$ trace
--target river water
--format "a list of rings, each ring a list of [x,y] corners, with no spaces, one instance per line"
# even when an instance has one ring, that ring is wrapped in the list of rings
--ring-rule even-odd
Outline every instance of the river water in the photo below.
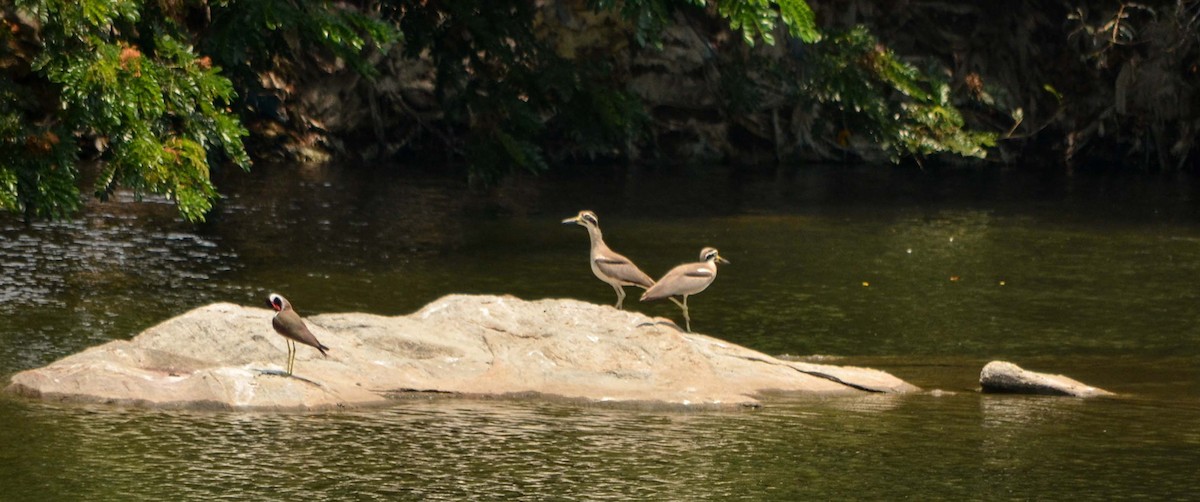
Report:
[[[268,291],[282,292],[306,315],[344,310],[403,315],[449,293],[502,293],[524,298],[567,297],[608,304],[616,298],[587,268],[587,232],[558,222],[584,208],[597,211],[608,243],[656,276],[713,245],[730,261],[709,290],[690,299],[694,330],[770,353],[882,368],[927,390],[913,395],[834,398],[768,396],[763,409],[718,412],[583,405],[535,399],[514,401],[413,398],[384,409],[315,413],[190,412],[56,404],[0,396],[0,500],[293,500],[297,498],[383,500],[500,500],[1121,499],[1192,500],[1200,489],[1200,182],[1187,176],[1043,176],[997,171],[928,172],[893,168],[813,168],[747,173],[718,168],[595,170],[511,179],[489,189],[468,188],[459,179],[364,168],[259,166],[253,173],[217,173],[225,198],[205,225],[181,224],[171,205],[155,200],[94,203],[76,220],[27,226],[0,216],[0,376],[43,365],[98,343],[125,338],[174,315],[217,300],[259,306]],[[1093,400],[978,394],[978,370],[990,359],[1009,360],[1030,369],[1065,374],[1118,393],[1118,398]],[[672,304],[639,304],[632,289],[627,308],[680,319]]]

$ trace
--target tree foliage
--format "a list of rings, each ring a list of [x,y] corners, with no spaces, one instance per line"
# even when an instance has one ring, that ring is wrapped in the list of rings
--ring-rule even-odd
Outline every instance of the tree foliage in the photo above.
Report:
[[[32,217],[63,217],[80,207],[77,167],[82,144],[94,145],[104,168],[92,190],[103,200],[120,186],[138,194],[160,194],[175,200],[184,219],[201,221],[218,196],[209,176],[211,166],[224,162],[247,169],[251,162],[242,141],[248,133],[233,106],[238,95],[233,82],[222,72],[221,63],[232,64],[244,90],[253,77],[256,63],[268,54],[264,39],[290,32],[350,59],[365,45],[364,39],[381,31],[364,16],[349,15],[327,3],[276,1],[216,1],[190,6],[186,3],[133,0],[17,0],[3,11],[0,84],[0,152],[6,160],[0,167],[0,207]],[[201,11],[222,22],[198,31],[187,22]],[[215,37],[210,54],[198,54],[196,48],[209,34]]]
[[[995,135],[969,131],[953,102],[948,83],[898,59],[890,51],[876,50],[877,42],[862,27],[824,37],[817,28],[815,14],[804,1],[590,0],[590,13],[573,10],[569,1],[543,8],[518,0],[495,2],[439,2],[394,0],[385,3],[385,17],[397,23],[405,34],[405,52],[413,60],[430,54],[437,70],[432,73],[440,114],[430,121],[413,120],[445,140],[446,148],[471,164],[473,174],[489,179],[515,168],[537,172],[566,159],[635,158],[639,151],[655,149],[654,128],[662,123],[630,82],[647,70],[636,68],[639,53],[660,50],[718,53],[715,58],[706,56],[703,71],[722,74],[721,88],[712,91],[726,100],[715,105],[724,116],[762,112],[765,100],[743,94],[739,103],[738,89],[763,85],[753,74],[736,71],[746,54],[757,54],[755,47],[775,45],[778,37],[810,44],[802,61],[769,55],[758,59],[779,77],[771,91],[787,94],[793,102],[819,101],[831,115],[857,120],[856,131],[877,139],[894,158],[948,153],[982,158]],[[697,37],[716,40],[728,29],[738,34],[728,47],[663,47],[663,37],[681,23],[701,25],[707,17],[725,22],[714,33],[698,27]]]
[[[812,10],[804,0],[780,0],[777,11],[767,0],[748,0],[746,1],[736,1],[716,2],[718,14],[728,20],[731,28],[742,32],[745,42],[753,46],[760,37],[766,44],[775,44],[775,37],[774,33],[781,20],[789,34],[808,43],[816,42],[820,37]]]
[[[217,165],[250,166],[245,139],[279,127],[297,136],[338,134],[298,108],[298,97],[317,73],[386,77],[398,52],[407,64],[429,61],[433,113],[415,113],[401,92],[385,95],[366,86],[377,137],[393,129],[407,131],[405,146],[439,151],[469,164],[472,175],[489,180],[516,169],[540,173],[556,163],[589,159],[639,158],[639,152],[656,148],[651,129],[663,120],[630,83],[638,74],[636,55],[663,49],[664,39],[688,23],[704,44],[687,49],[704,52],[702,73],[720,73],[724,88],[714,90],[720,115],[736,120],[739,111],[776,113],[782,105],[769,100],[743,100],[738,88],[762,87],[766,81],[729,71],[771,46],[802,44],[804,57],[764,59],[774,92],[818,112],[826,123],[872,138],[895,158],[946,153],[982,158],[993,136],[970,131],[956,105],[950,82],[883,49],[866,28],[820,30],[811,3],[804,0],[599,0],[551,2],[520,0],[373,0],[343,2],[298,0],[16,0],[0,9],[0,169],[0,208],[34,217],[65,217],[81,205],[76,166],[83,155],[95,155],[103,169],[91,191],[103,199],[120,188],[172,198],[186,220],[201,221],[218,196],[208,173]],[[563,39],[561,27],[569,24],[574,36],[587,42]],[[337,96],[322,96],[322,104],[337,111]],[[367,125],[351,124],[347,134],[361,134]]]
[[[363,74],[375,74],[375,68],[366,56],[374,49],[385,47],[400,39],[400,33],[395,27],[360,9],[349,5],[339,5],[326,1],[280,0],[211,0],[206,3],[212,20],[195,29],[195,43],[206,53],[226,67],[239,88],[254,92],[259,90],[258,82],[262,73],[278,69],[280,60],[299,60],[314,54],[328,55],[330,59],[337,59]]]
[[[28,73],[17,78],[6,72],[4,86],[13,98],[3,110],[5,127],[4,156],[21,160],[5,165],[3,177],[17,182],[5,185],[4,208],[34,216],[64,216],[77,208],[80,202],[75,182],[78,149],[75,136],[93,137],[105,152],[105,168],[94,189],[102,199],[119,185],[130,187],[136,192],[162,194],[175,199],[184,217],[197,221],[208,211],[217,193],[209,178],[209,152],[220,153],[238,165],[248,166],[249,160],[240,140],[246,133],[234,115],[224,108],[235,94],[228,80],[220,76],[210,60],[196,55],[170,22],[142,24],[141,4],[133,1],[71,0],[18,1],[15,6],[33,21],[24,26],[9,22],[10,34],[25,28],[35,31],[22,41],[39,47],[30,54],[5,54],[5,60],[28,64]]]
[[[1200,67],[1200,1],[1146,2],[1073,0],[957,3],[934,1],[883,3],[866,0],[815,3],[818,11],[856,14],[823,17],[832,20],[835,29],[846,23],[859,22],[900,54],[936,62],[960,97],[960,109],[967,124],[1000,132],[995,158],[1050,170],[1103,165],[1130,170],[1195,170],[1199,164],[1197,134],[1200,130]]]
[[[884,47],[863,26],[857,26],[828,40],[822,45],[827,51],[816,59],[812,76],[799,90],[821,104],[833,104],[845,111],[844,130],[865,132],[895,159],[905,156],[925,156],[940,153],[951,153],[966,157],[986,157],[986,148],[996,145],[994,133],[970,131],[966,128],[961,114],[952,101],[949,83],[932,71],[923,72],[913,65],[900,60],[892,51]]]

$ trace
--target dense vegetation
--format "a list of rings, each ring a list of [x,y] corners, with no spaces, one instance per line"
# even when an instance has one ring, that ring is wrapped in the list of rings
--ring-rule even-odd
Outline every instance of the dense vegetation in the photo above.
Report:
[[[1194,136],[1200,126],[1197,98],[1197,2],[1181,1],[1162,5],[1072,1],[965,4],[938,2],[717,1],[693,0],[488,1],[390,0],[339,2],[292,0],[9,0],[0,10],[0,208],[30,217],[65,217],[80,206],[78,161],[96,158],[104,168],[91,189],[102,199],[120,187],[173,198],[185,218],[200,221],[218,195],[208,173],[215,166],[250,167],[250,157],[355,155],[467,165],[473,176],[491,178],[519,168],[533,171],[594,160],[686,159],[752,163],[821,160],[927,160],[983,159],[1064,166],[1100,161],[1142,168],[1179,169],[1194,165]]]
[[[1193,170],[1198,166],[1196,136],[1200,128],[1200,2],[1193,0],[1143,2],[1070,0],[963,3],[930,1],[887,3],[856,1],[829,4],[829,28],[864,25],[899,53],[922,56],[947,74],[961,100],[968,124],[978,129],[1001,133],[997,158],[1056,169],[1101,165],[1148,171]]]
[[[120,186],[138,193],[164,194],[175,200],[183,217],[201,221],[218,194],[209,177],[210,164],[227,163],[246,168],[251,164],[242,140],[247,134],[238,113],[232,110],[240,89],[218,65],[227,63],[243,84],[285,45],[265,40],[298,33],[303,44],[319,44],[348,55],[363,45],[364,35],[378,33],[366,17],[330,7],[309,8],[302,2],[215,2],[204,4],[131,0],[20,0],[4,5],[0,29],[0,140],[0,207],[32,217],[62,217],[80,206],[77,166],[82,149],[92,149],[105,162],[93,189],[102,200]],[[196,51],[202,41],[210,48],[205,54]],[[214,14],[223,20],[196,19]]]

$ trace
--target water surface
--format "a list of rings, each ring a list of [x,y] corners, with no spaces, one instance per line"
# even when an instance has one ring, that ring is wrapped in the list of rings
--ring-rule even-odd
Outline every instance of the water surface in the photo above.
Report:
[[[826,354],[832,361],[878,367],[937,393],[829,399],[770,396],[764,409],[722,413],[601,407],[538,401],[407,400],[387,409],[310,414],[200,413],[60,405],[0,397],[0,482],[6,499],[293,499],[300,497],[408,500],[521,499],[628,500],[667,499],[938,499],[1191,498],[1200,486],[1200,296],[1193,287],[1200,263],[1200,186],[1191,177],[1043,176],[998,172],[930,173],[890,168],[813,168],[748,174],[713,168],[604,170],[507,181],[495,188],[473,189],[452,178],[401,174],[389,169],[261,167],[251,174],[221,174],[224,199],[209,223],[195,227],[178,222],[172,206],[158,201],[94,204],[77,220],[26,226],[0,218],[0,375],[38,366],[104,341],[126,338],[171,316],[216,300],[259,306],[268,291],[284,292],[305,315],[343,310],[402,315],[449,293],[499,293],[525,298],[570,297],[601,303],[616,301],[611,289],[590,275],[585,230],[557,223],[583,208],[597,211],[608,243],[655,277],[713,245],[731,260],[708,291],[689,300],[696,330],[776,355]],[[1029,368],[1065,374],[1122,394],[1118,399],[1090,400],[977,394],[978,370],[990,359],[1007,359]],[[631,289],[627,307],[679,319],[673,304],[638,304]]]

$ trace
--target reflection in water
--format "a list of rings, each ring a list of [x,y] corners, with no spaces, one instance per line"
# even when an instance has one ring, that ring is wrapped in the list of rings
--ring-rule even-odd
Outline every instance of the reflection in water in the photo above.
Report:
[[[201,413],[24,404],[0,407],[0,421],[18,425],[0,432],[5,459],[22,459],[0,470],[8,499],[297,499],[461,500],[465,499],[672,500],[787,500],[850,497],[867,499],[1120,498],[1139,495],[1186,496],[1196,473],[1178,468],[1200,462],[1200,445],[1195,441],[1196,411],[1156,422],[1166,431],[1132,421],[1161,403],[1115,400],[1088,401],[1042,397],[919,394],[881,399],[784,399],[762,410],[725,413],[657,412],[522,401],[408,400],[386,409],[321,414]]]
[[[219,280],[238,266],[237,254],[196,233],[188,226],[175,221],[175,207],[159,202],[136,203],[119,200],[113,204],[92,205],[84,218],[69,221],[36,223],[29,227],[13,220],[0,220],[0,325],[0,373],[36,366],[80,349],[129,334],[148,326],[152,321],[219,297],[229,288]]]
[[[1131,498],[1178,499],[1192,498],[1195,492],[1195,460],[1200,444],[1190,432],[1200,426],[1200,405],[1184,405],[1193,411],[1163,408],[1164,403],[1133,398],[1108,398],[1091,400],[1044,396],[1011,396],[990,395],[981,397],[983,422],[980,458],[988,470],[997,474],[990,487],[995,494],[1011,490],[1012,482],[1020,481],[1028,492],[1040,494],[1059,492],[1064,485],[1076,487],[1072,492],[1061,492],[1065,496],[1087,499],[1126,499]],[[1173,464],[1183,467],[1182,472],[1168,467]]]
[[[5,238],[0,240],[0,256],[6,273],[0,280],[0,298],[6,308],[51,306],[68,307],[66,297],[79,292],[86,294],[107,285],[148,286],[175,288],[202,286],[212,275],[227,272],[235,257],[221,251],[214,243],[195,234],[172,231],[148,233],[134,221],[101,226],[80,220],[58,223],[37,223],[28,232],[23,228],[10,226],[0,229]],[[156,265],[152,267],[141,266],[148,263]]]
[[[980,401],[984,420],[982,426],[995,428],[1032,427],[1052,423],[1079,412],[1086,400],[1077,398],[1055,398],[1059,396],[1031,396],[1015,395],[1009,396],[983,395]]]
[[[543,499],[547,496],[579,500],[645,500],[649,498],[690,498],[735,495],[739,489],[726,474],[726,455],[750,448],[751,436],[734,421],[732,429],[708,431],[713,415],[647,414],[622,410],[592,410],[524,403],[446,401],[433,403],[410,402],[392,409],[330,415],[210,414],[101,410],[56,409],[70,438],[58,438],[77,446],[78,457],[65,459],[54,473],[38,473],[34,479],[49,477],[70,482],[103,471],[109,482],[92,484],[73,494],[89,499],[108,498],[159,500],[165,498],[208,499],[218,495],[245,501],[247,496],[269,494],[274,498],[369,498],[386,500]]]
[[[298,170],[301,175],[294,178],[283,172],[270,176],[256,174],[248,179],[238,177],[239,184],[230,191],[211,227],[228,245],[243,250],[253,264],[298,270],[314,267],[338,269],[377,269],[381,264],[404,265],[411,254],[424,255],[454,250],[462,246],[471,221],[463,217],[463,212],[476,206],[482,198],[473,197],[451,178],[400,178],[385,171],[360,172],[327,167]]]

